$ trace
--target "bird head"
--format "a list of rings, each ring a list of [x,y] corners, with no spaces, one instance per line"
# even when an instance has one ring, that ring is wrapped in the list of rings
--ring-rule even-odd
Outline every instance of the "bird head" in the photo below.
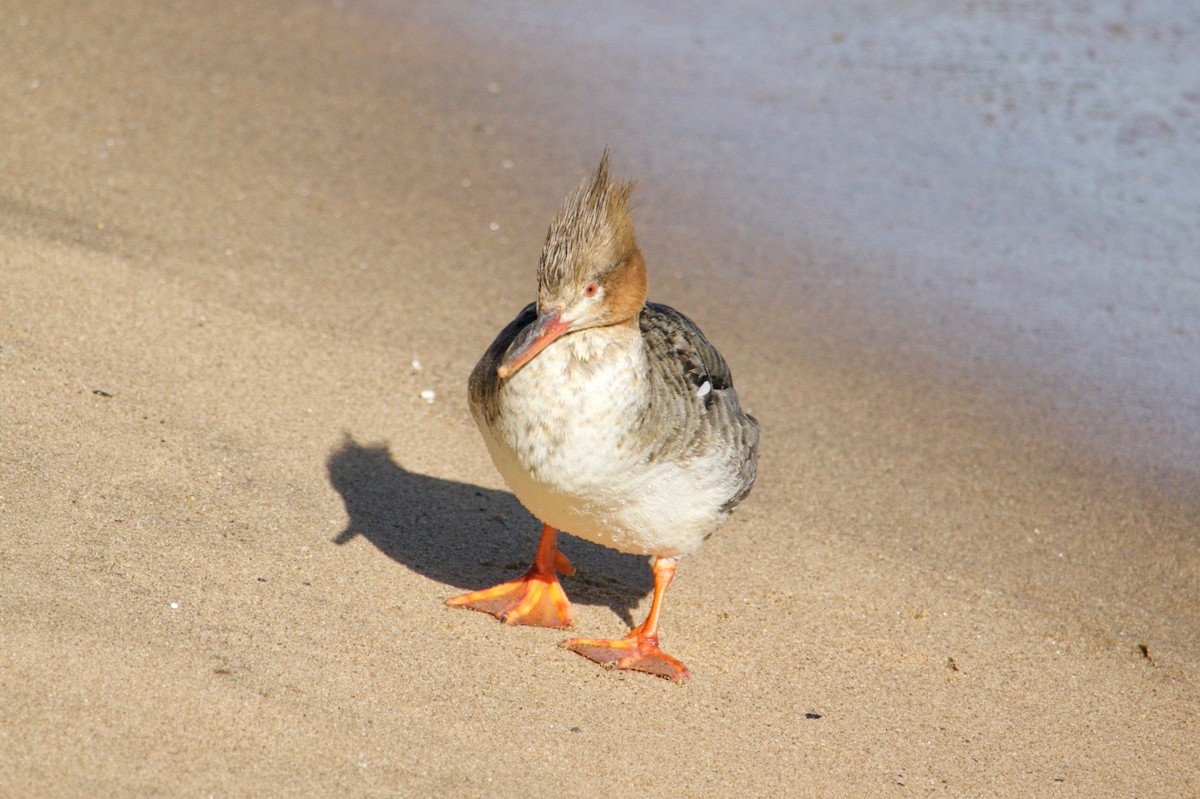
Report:
[[[550,225],[538,267],[537,320],[522,331],[497,370],[501,379],[509,376],[559,337],[578,330],[634,322],[647,300],[646,266],[634,236],[628,201],[635,184],[609,181],[608,153],[606,149],[595,172],[570,195]]]

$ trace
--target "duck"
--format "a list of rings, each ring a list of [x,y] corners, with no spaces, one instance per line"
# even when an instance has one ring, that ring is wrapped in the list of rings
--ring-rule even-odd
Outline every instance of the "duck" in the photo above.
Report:
[[[649,556],[655,579],[648,617],[621,639],[569,638],[563,647],[607,667],[645,672],[680,683],[690,678],[689,668],[660,648],[659,627],[664,597],[682,558],[695,553],[748,495],[756,479],[760,424],[741,407],[727,362],[690,318],[668,306],[648,301],[647,265],[635,237],[630,210],[633,182],[610,180],[607,147],[596,170],[569,195],[550,225],[537,268],[537,296],[493,339],[467,380],[469,406],[493,462],[514,495],[543,526],[531,567],[519,578],[449,599],[447,604],[489,613],[505,624],[572,628],[573,612],[558,576],[574,574],[572,563],[557,546],[560,531],[623,552]]]

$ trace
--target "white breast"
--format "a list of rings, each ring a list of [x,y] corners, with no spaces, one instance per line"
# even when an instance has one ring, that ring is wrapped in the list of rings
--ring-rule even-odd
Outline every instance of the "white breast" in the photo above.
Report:
[[[719,476],[724,471],[705,457],[686,461],[651,458],[638,431],[647,402],[647,362],[639,331],[609,328],[602,332],[581,330],[552,344],[507,380],[500,393],[500,414],[493,427],[476,417],[494,462],[515,495],[538,519],[571,534],[627,552],[671,556],[693,552],[722,519],[718,510],[730,492]]]

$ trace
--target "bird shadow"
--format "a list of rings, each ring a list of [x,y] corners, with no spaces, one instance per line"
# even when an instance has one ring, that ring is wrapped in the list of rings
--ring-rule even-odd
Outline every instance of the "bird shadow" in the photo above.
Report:
[[[361,535],[391,559],[424,576],[468,591],[512,579],[529,567],[541,526],[510,493],[408,471],[393,458],[388,444],[361,444],[348,434],[326,460],[329,481],[342,497],[349,521],[345,529],[332,540],[340,546]],[[653,587],[652,573],[645,557],[627,554],[569,536],[560,536],[559,546],[575,565],[575,576],[563,578],[564,588],[573,602],[608,607],[630,626],[634,626],[632,612]]]

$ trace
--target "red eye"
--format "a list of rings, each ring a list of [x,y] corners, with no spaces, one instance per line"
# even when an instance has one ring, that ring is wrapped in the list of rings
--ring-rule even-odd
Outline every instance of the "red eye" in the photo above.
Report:
[[[586,287],[583,292],[584,297],[594,297],[597,293],[599,288],[597,283],[591,281]]]

